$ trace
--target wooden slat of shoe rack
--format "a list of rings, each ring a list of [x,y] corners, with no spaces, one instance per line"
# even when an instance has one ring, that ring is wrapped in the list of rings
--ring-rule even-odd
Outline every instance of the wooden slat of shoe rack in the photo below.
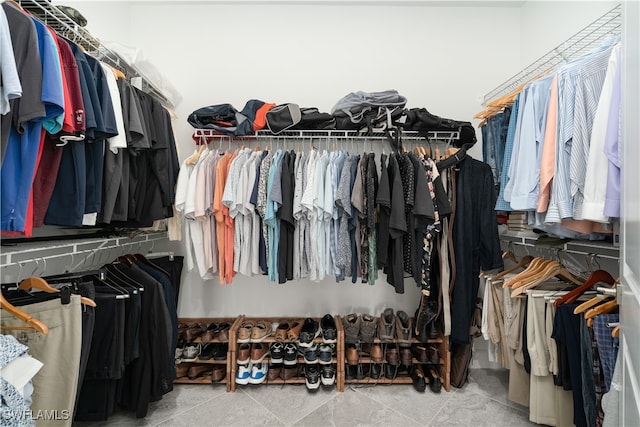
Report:
[[[206,325],[210,323],[218,323],[227,322],[232,324],[228,334],[228,344],[229,350],[225,360],[217,360],[211,359],[205,360],[197,358],[194,362],[185,362],[185,363],[200,364],[210,364],[214,365],[224,364],[226,367],[226,374],[224,379],[219,382],[219,384],[226,384],[226,391],[230,391],[233,376],[231,376],[232,364],[235,365],[235,351],[236,344],[235,342],[236,332],[242,320],[243,316],[240,316],[231,318],[227,317],[205,318],[178,318],[178,324],[190,324],[197,323]],[[213,384],[210,376],[191,379],[184,377],[174,380],[174,384]],[[203,343],[200,336],[193,341],[195,343]],[[214,339],[211,343],[220,343],[219,339]]]
[[[304,321],[305,317],[250,317],[242,316],[234,329],[233,336],[233,347],[231,344],[231,338],[230,336],[229,357],[231,367],[230,372],[230,386],[227,391],[235,392],[237,387],[236,381],[237,367],[237,332],[241,324],[247,321],[255,321],[266,320],[273,323],[285,321]],[[337,334],[336,341],[336,353],[331,362],[336,365],[336,375],[335,386],[338,391],[344,391],[344,382],[341,376],[344,374],[344,363],[340,362],[344,360],[344,332],[341,321],[339,316],[334,316]],[[305,384],[305,377],[300,375],[287,379],[278,378],[273,380],[266,379],[261,385]],[[265,338],[262,342],[268,344],[275,342],[273,334]],[[304,358],[299,355],[297,366],[304,365]],[[313,342],[318,344],[322,343],[322,338],[318,337]],[[269,363],[270,358],[266,356],[262,363]],[[320,318],[313,318],[320,323]],[[283,341],[286,343],[292,341]]]

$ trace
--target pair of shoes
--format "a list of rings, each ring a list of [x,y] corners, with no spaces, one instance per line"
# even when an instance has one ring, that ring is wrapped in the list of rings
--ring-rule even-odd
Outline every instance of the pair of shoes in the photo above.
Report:
[[[268,368],[267,381],[274,381],[281,378],[285,381],[294,377],[298,376],[298,365],[290,366],[286,366],[280,363],[281,364],[270,364]]]
[[[238,365],[238,371],[236,377],[236,384],[244,385],[249,384],[259,384],[265,381],[267,377],[268,367],[268,363],[261,363],[251,364],[246,365]]]
[[[337,331],[335,322],[334,317],[330,314],[325,314],[322,318],[320,322],[320,326],[324,344],[332,344],[336,343],[337,339]]]
[[[209,324],[201,339],[202,342],[211,342],[213,341],[228,342],[228,334],[231,327],[231,324],[227,322],[223,322],[219,324],[213,323]]]
[[[261,363],[265,357],[269,355],[269,346],[264,343],[241,343],[238,348],[237,355],[237,363],[245,365],[249,363]]]
[[[439,375],[436,367],[430,366],[427,371],[429,382],[429,386],[432,392],[436,393],[440,393],[442,386],[442,382]]]
[[[188,342],[193,342],[199,337],[204,334],[206,330],[206,326],[198,323],[192,323],[186,325],[182,328],[182,332],[184,340]]]
[[[201,351],[201,345],[198,343],[188,343],[184,348],[182,353],[181,360],[183,362],[192,362],[196,361]]]
[[[274,337],[275,341],[283,342],[286,341],[297,341],[301,330],[303,325],[303,320],[281,320],[277,325],[276,329],[274,333]]]
[[[256,343],[264,341],[272,332],[272,323],[266,320],[258,320],[254,321],[250,320],[246,320],[239,326],[238,333],[237,343],[245,343],[249,342]]]
[[[219,364],[217,365],[213,365],[213,369],[211,374],[212,376],[212,383],[216,383],[222,381],[226,376],[226,365],[223,365]]]
[[[215,360],[224,360],[227,358],[228,348],[228,343],[207,343],[202,345],[200,353],[199,358],[203,360],[208,360],[213,358]]]
[[[306,364],[331,364],[334,352],[334,348],[328,344],[314,344],[309,347],[305,348],[304,353],[304,360]]]
[[[373,342],[376,334],[377,318],[373,316],[366,314],[361,315],[356,313],[346,315],[344,319],[345,342],[353,344],[361,342],[369,343]]]
[[[415,358],[421,363],[439,364],[438,345],[427,345],[421,344],[412,346],[411,350]]]
[[[318,322],[311,318],[306,318],[303,325],[299,335],[299,346],[304,348],[309,347],[312,345],[314,339],[320,335],[320,326]]]
[[[188,378],[192,380],[201,376],[205,376],[210,375],[213,368],[213,366],[209,364],[192,364],[189,368],[187,372]]]

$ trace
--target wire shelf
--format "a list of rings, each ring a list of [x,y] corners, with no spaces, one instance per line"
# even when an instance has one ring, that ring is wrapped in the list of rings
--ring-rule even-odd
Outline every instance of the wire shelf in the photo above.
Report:
[[[174,107],[173,103],[169,100],[158,87],[146,79],[130,65],[117,54],[103,45],[100,41],[92,36],[89,31],[80,26],[70,17],[48,0],[20,0],[20,6],[53,30],[61,36],[68,39],[81,46],[89,53],[101,61],[123,72],[128,79],[136,77],[141,79],[140,89],[154,96],[167,107]]]
[[[483,104],[505,95],[515,90],[521,85],[544,73],[562,62],[570,61],[597,47],[606,36],[620,33],[622,24],[622,5],[618,4],[617,6],[555,48],[485,95],[483,99]]]
[[[276,135],[267,130],[261,130],[246,136],[232,136],[222,135],[214,130],[210,129],[195,129],[193,136],[196,138],[215,138],[235,140],[258,139],[280,140],[278,139],[289,140],[336,139],[359,140],[375,141],[376,140],[387,140],[385,132],[381,130],[377,131],[375,130],[369,134],[366,130],[362,131],[344,130],[290,130],[284,131]],[[460,139],[460,131],[428,131],[425,138],[424,133],[413,131],[402,131],[402,141],[426,141],[424,140],[434,141],[451,142]]]

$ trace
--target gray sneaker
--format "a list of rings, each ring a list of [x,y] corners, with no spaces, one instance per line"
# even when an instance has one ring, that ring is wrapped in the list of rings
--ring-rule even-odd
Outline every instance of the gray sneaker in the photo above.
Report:
[[[358,341],[360,330],[362,318],[358,313],[352,313],[344,317],[344,326],[345,342],[350,344],[354,344],[358,343]]]
[[[378,318],[367,314],[363,314],[361,318],[360,331],[359,338],[360,342],[369,343],[373,342],[376,335],[376,327],[378,322]]]

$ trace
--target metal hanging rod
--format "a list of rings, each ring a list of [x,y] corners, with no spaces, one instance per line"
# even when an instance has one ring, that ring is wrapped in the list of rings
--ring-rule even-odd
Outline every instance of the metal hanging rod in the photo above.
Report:
[[[542,74],[560,63],[570,61],[597,47],[600,42],[608,35],[621,33],[622,22],[622,4],[618,5],[586,27],[503,83],[485,95],[483,99],[483,104],[512,92],[525,83]]]
[[[375,131],[368,135],[365,131],[341,130],[294,130],[284,131],[276,135],[268,131],[260,130],[251,135],[235,137],[220,134],[214,130],[208,129],[195,129],[193,136],[205,138],[216,138],[237,140],[256,139],[261,140],[286,139],[297,140],[325,138],[334,139],[365,140],[387,140],[386,134],[382,131]],[[426,141],[424,140],[434,141],[451,142],[460,139],[460,131],[428,131],[426,139],[423,133],[415,131],[402,131],[402,141]]]
[[[114,52],[106,47],[97,39],[91,35],[89,31],[78,25],[74,20],[48,0],[19,0],[20,6],[53,30],[61,36],[66,38],[81,46],[91,55],[124,73],[127,78],[130,79],[137,77],[142,80],[139,89],[154,96],[167,107],[174,107],[173,103],[167,98],[159,88],[151,82],[144,78],[130,65]]]

